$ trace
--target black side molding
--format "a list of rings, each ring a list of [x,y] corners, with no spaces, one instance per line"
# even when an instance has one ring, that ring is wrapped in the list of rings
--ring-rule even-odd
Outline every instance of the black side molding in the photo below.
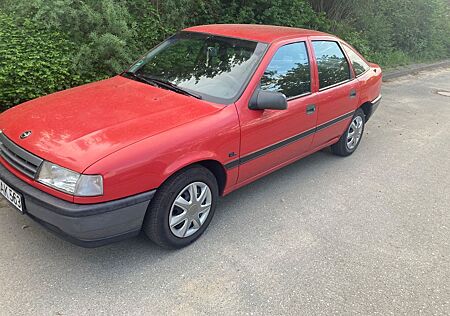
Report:
[[[322,124],[314,128],[288,138],[279,142],[257,151],[249,154],[240,158],[227,163],[224,167],[229,170],[253,160],[267,154],[292,143],[309,136],[315,133],[333,125],[348,118],[353,117],[354,113],[353,111],[341,116],[337,118]]]

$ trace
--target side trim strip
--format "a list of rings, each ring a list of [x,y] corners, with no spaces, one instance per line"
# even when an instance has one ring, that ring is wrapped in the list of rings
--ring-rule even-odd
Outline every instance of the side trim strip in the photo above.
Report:
[[[239,166],[240,162],[240,159],[236,159],[236,160],[230,162],[224,165],[225,169],[229,170],[234,168],[238,166]]]
[[[286,146],[290,144],[306,137],[315,133],[315,129],[312,129],[307,131],[289,138],[265,148],[257,151],[241,158],[240,160],[240,164],[243,164],[250,161],[260,157],[278,149]]]
[[[339,117],[328,122],[322,124],[316,128],[316,132],[320,131],[321,130],[329,127],[341,121],[353,116],[354,115],[354,111],[352,112],[350,112]]]
[[[286,146],[292,143],[302,139],[329,127],[354,115],[354,110],[341,116],[337,118],[322,124],[314,128],[288,138],[279,142],[257,151],[249,154],[238,159],[231,161],[223,166],[228,170],[232,169],[253,160],[265,155],[276,150]]]

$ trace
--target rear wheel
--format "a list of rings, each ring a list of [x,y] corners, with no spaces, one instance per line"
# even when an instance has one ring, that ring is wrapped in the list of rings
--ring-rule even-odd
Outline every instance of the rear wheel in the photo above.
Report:
[[[161,246],[167,248],[181,248],[187,246],[201,236],[209,224],[213,216],[218,198],[218,187],[216,179],[212,173],[206,168],[199,166],[195,166],[176,174],[167,180],[158,190],[150,205],[143,225],[143,229],[146,234],[152,241]]]
[[[365,121],[365,115],[362,109],[358,109],[355,113],[349,126],[345,133],[341,137],[337,143],[331,146],[333,153],[340,156],[348,156],[352,154],[356,150],[360,143],[364,133]]]

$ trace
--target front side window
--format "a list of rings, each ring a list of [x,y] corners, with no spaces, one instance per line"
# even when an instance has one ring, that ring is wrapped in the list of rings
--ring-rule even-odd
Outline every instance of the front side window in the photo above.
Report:
[[[298,43],[289,44],[282,47],[275,53],[261,80],[261,89],[280,92],[286,95],[287,98],[298,96],[311,92],[311,84],[310,65],[306,45],[303,41]]]
[[[353,68],[357,77],[364,73],[370,69],[370,66],[357,54],[351,48],[344,44],[343,47],[352,64]]]
[[[181,32],[167,40],[150,52],[130,68],[129,72],[148,78],[155,78],[168,82],[186,90],[201,95],[203,99],[226,104],[233,101],[240,95],[259,62],[262,58],[268,45],[263,43],[192,32]]]
[[[350,73],[350,68],[346,58],[345,57],[343,52],[336,41],[313,41],[313,45],[318,66],[320,89],[322,89],[342,83],[349,80],[351,78]]]

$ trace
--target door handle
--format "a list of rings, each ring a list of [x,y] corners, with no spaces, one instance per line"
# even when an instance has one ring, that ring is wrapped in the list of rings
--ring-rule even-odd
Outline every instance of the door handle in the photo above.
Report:
[[[309,115],[313,114],[316,110],[316,105],[312,104],[310,106],[309,104],[306,108],[306,112],[308,116]]]
[[[350,98],[355,98],[357,95],[356,89],[355,91],[354,89],[350,91]]]

